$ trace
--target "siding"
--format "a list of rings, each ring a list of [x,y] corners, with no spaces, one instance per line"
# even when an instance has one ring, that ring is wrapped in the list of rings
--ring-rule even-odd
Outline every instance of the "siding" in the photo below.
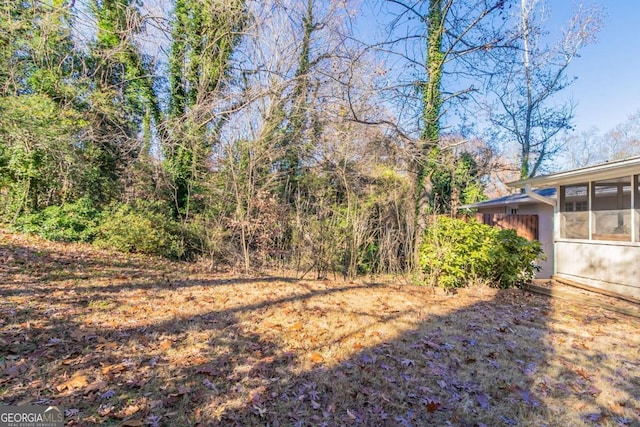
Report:
[[[556,274],[561,277],[580,282],[599,288],[640,299],[640,285],[638,281],[638,259],[640,259],[640,246],[633,244],[621,244],[601,242],[590,242],[556,241],[556,250],[559,256],[556,257]]]

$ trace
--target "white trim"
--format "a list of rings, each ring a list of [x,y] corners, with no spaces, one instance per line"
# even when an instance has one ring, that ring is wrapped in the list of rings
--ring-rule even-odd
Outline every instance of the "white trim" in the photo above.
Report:
[[[553,199],[539,195],[533,191],[530,183],[526,183],[524,188],[527,195],[533,199],[552,206],[555,206],[555,199]]]
[[[508,186],[514,188],[524,188],[528,183],[533,187],[551,187],[561,185],[615,178],[622,176],[640,174],[640,157],[634,157],[623,160],[558,173],[535,177],[507,183]],[[629,174],[629,168],[634,169]]]
[[[593,240],[592,235],[593,237],[593,226],[594,216],[592,208],[593,203],[594,193],[592,193],[593,185],[593,181],[589,181],[587,184],[587,195],[588,211],[587,209],[588,215],[588,240],[591,241]]]
[[[640,292],[637,287],[627,284],[595,279],[589,277],[564,273],[560,273],[555,275],[559,278],[573,281],[604,290],[618,293],[624,296],[629,296],[633,298],[640,298]]]
[[[637,242],[636,218],[637,212],[636,203],[635,198],[637,190],[637,180],[635,179],[635,175],[631,175],[631,207],[630,205],[631,211],[630,221],[631,235],[631,242]]]
[[[556,242],[560,237],[561,223],[560,194],[560,187],[556,185],[556,203],[554,207],[553,222],[553,233],[552,237],[553,253],[553,259],[552,274],[555,275],[557,274],[558,257],[558,252],[556,249]]]
[[[555,240],[555,242],[570,243],[576,243],[593,245],[606,246],[621,246],[636,247],[640,246],[640,242],[623,241],[609,240],[595,240],[579,239],[563,238],[559,238]]]

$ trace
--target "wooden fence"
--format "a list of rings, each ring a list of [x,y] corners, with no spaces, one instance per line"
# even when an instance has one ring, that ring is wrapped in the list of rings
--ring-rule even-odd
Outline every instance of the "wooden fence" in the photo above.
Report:
[[[530,215],[512,214],[514,215],[502,214],[487,214],[477,213],[472,216],[481,223],[496,227],[503,229],[514,229],[521,236],[529,240],[539,239],[539,224],[538,215],[534,214]]]

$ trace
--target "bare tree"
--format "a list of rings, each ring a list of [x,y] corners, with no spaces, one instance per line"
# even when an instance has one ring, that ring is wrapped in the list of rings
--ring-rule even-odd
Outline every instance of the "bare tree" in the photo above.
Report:
[[[609,161],[613,161],[640,155],[640,110],[630,116],[624,121],[605,133],[601,133],[596,127],[576,134],[569,135],[564,142],[563,156],[569,167],[574,168],[588,166]]]
[[[627,157],[636,156],[640,155],[640,111],[631,115],[623,122],[606,133],[603,138],[601,150],[606,150],[606,160],[615,160]]]
[[[543,23],[549,12],[544,0],[520,0],[520,6],[514,18],[518,43],[516,51],[495,51],[493,56],[496,64],[495,73],[488,82],[488,90],[493,98],[489,110],[489,120],[495,131],[493,135],[498,142],[515,145],[519,150],[520,178],[527,178],[537,174],[545,162],[558,154],[562,146],[560,136],[563,131],[570,129],[573,116],[573,105],[570,101],[557,106],[555,97],[576,79],[568,75],[568,67],[585,45],[594,41],[601,24],[600,10],[580,5],[557,42],[549,45]]]
[[[593,127],[587,130],[569,135],[563,140],[563,151],[562,156],[568,166],[573,169],[588,166],[606,161],[608,156],[605,150],[603,137],[600,133],[597,128]]]
[[[443,135],[443,124],[451,106],[466,99],[475,92],[474,80],[481,72],[470,66],[489,51],[497,48],[508,42],[502,29],[505,13],[511,2],[507,0],[435,0],[420,2],[401,0],[387,0],[384,4],[386,8],[385,16],[391,16],[388,26],[388,38],[372,46],[395,66],[389,70],[390,80],[394,83],[383,89],[388,102],[395,107],[395,130],[404,137],[414,179],[415,221],[414,251],[418,249],[427,224],[429,214],[433,212],[433,179],[438,169],[441,158],[440,140]]]

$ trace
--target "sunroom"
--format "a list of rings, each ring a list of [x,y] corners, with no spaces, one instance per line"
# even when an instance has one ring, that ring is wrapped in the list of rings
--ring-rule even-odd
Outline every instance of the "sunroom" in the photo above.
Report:
[[[575,170],[517,181],[509,184],[512,187],[525,189],[526,193],[540,202],[554,206],[553,255],[553,266],[554,276],[640,299],[640,156],[623,160]],[[534,188],[556,188],[557,198],[545,198],[534,192]]]

